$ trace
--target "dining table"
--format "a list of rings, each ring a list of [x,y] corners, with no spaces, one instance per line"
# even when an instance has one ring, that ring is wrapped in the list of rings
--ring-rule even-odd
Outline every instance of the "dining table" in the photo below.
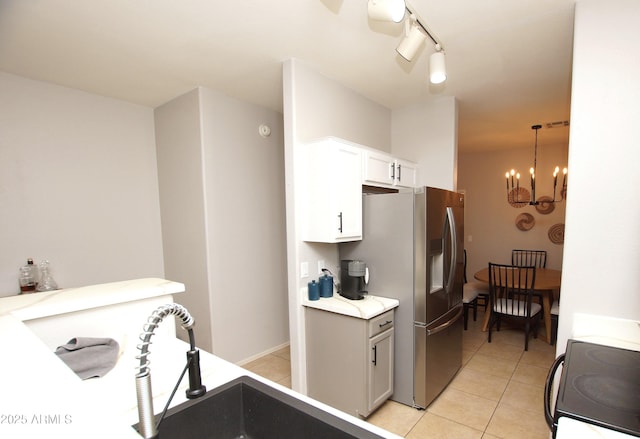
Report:
[[[554,291],[559,290],[561,283],[561,270],[545,268],[536,268],[534,291],[540,293],[542,297],[543,314],[545,326],[546,342],[551,343],[551,308],[554,298]],[[474,278],[479,281],[489,284],[489,267],[479,270],[474,274]],[[483,332],[487,330],[489,322],[491,309],[489,312],[486,312],[482,328]]]

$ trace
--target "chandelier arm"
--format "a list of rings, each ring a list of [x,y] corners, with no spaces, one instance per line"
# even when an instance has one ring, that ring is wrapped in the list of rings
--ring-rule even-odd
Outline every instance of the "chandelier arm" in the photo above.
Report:
[[[533,125],[532,127],[535,131],[535,136],[534,157],[534,161],[533,172],[531,181],[532,189],[532,201],[535,202],[536,200],[536,190],[535,179],[537,175],[537,160],[538,138],[538,131],[541,127],[541,125]]]
[[[556,202],[556,198],[557,182],[557,173],[554,172],[553,192],[553,200],[550,202],[554,203]],[[559,200],[557,201],[562,201],[560,200]]]

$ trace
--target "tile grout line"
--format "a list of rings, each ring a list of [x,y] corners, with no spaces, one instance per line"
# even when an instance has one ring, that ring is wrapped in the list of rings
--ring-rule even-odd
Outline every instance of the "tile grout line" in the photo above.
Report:
[[[501,402],[509,386],[522,359],[524,354],[524,349],[520,354],[520,356],[513,371],[510,376],[506,386],[501,394],[497,404],[492,413],[483,431],[483,435],[488,434],[487,430]]]
[[[424,417],[426,415],[427,411],[426,409],[422,409],[419,411],[422,411],[422,414],[418,419],[411,427],[407,433],[403,436],[401,436],[405,438],[408,437],[418,424]]]

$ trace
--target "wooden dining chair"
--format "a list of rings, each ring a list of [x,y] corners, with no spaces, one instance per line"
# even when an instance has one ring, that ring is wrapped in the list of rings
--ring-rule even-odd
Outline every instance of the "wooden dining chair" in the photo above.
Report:
[[[538,268],[546,268],[547,254],[546,250],[536,250],[516,249],[512,249],[511,262],[512,265],[524,267],[529,266],[534,266]]]
[[[525,351],[528,350],[529,335],[532,328],[534,337],[537,338],[538,327],[540,318],[536,318],[542,311],[541,305],[532,301],[534,291],[536,266],[522,267],[511,265],[489,263],[489,285],[491,314],[488,329],[488,342],[491,343],[493,326],[497,324],[497,331],[500,331],[502,319],[508,319],[524,323],[525,337]]]
[[[512,265],[525,267],[526,266],[534,266],[538,268],[546,268],[547,252],[544,250],[543,250],[512,249]],[[543,298],[541,292],[535,292],[534,295],[538,303],[542,304]]]

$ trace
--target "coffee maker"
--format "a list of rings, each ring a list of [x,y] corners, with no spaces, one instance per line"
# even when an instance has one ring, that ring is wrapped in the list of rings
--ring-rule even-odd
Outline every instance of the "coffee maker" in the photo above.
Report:
[[[364,288],[368,282],[368,270],[365,262],[358,260],[341,260],[340,283],[341,288],[339,294],[351,300],[362,300],[367,292]]]

